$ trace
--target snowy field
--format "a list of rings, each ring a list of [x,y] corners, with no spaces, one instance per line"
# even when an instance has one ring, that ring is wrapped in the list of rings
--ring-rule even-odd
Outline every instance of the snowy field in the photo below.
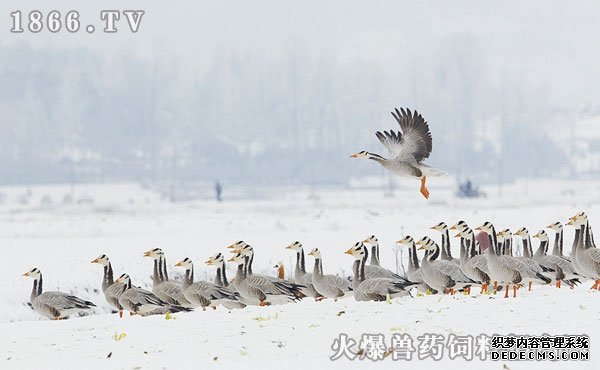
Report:
[[[593,226],[600,222],[600,182],[530,181],[513,184],[502,189],[486,188],[489,197],[475,200],[457,199],[453,194],[453,180],[430,183],[431,199],[425,202],[418,192],[418,183],[405,183],[390,197],[377,187],[349,189],[275,189],[258,200],[227,200],[220,204],[209,199],[175,204],[164,202],[157,194],[132,184],[78,186],[68,201],[69,187],[0,188],[0,240],[5,259],[0,272],[2,287],[0,294],[0,368],[65,368],[85,366],[89,368],[198,368],[206,364],[218,368],[304,368],[312,364],[322,367],[430,368],[434,363],[431,359],[393,362],[389,357],[380,362],[341,359],[331,363],[333,340],[342,333],[359,340],[362,333],[384,333],[387,343],[393,333],[408,333],[414,338],[425,333],[466,335],[495,334],[589,334],[592,350],[589,362],[487,362],[443,359],[444,368],[479,369],[502,369],[504,364],[510,369],[550,368],[591,369],[600,366],[600,292],[589,291],[588,281],[574,290],[535,286],[533,292],[520,291],[517,300],[494,296],[425,296],[397,299],[389,303],[357,303],[352,299],[317,302],[310,300],[284,306],[256,307],[230,312],[222,308],[176,315],[170,321],[161,316],[144,318],[112,315],[100,292],[102,268],[89,262],[103,252],[110,257],[116,274],[129,273],[134,283],[150,289],[152,262],[141,255],[145,250],[159,246],[165,251],[172,277],[182,273],[171,266],[186,256],[196,262],[196,277],[212,279],[215,271],[200,262],[239,239],[254,245],[256,271],[275,274],[274,264],[283,261],[290,274],[294,256],[283,248],[294,240],[300,240],[307,250],[315,246],[322,250],[325,273],[350,275],[353,259],[343,253],[352,243],[374,234],[380,239],[382,264],[395,271],[395,241],[408,233],[416,238],[429,234],[439,241],[441,236],[428,228],[441,221],[453,223],[462,218],[473,227],[490,220],[498,228],[527,226],[533,233],[553,221],[563,221],[580,210],[587,211]],[[32,282],[20,275],[34,266],[42,269],[45,289],[72,292],[99,305],[93,316],[55,322],[42,319],[27,306]],[[574,230],[565,229],[565,251],[569,251]],[[307,268],[312,269],[313,259],[307,257]],[[234,266],[229,266],[229,277],[234,277]],[[457,258],[457,242],[452,249]]]

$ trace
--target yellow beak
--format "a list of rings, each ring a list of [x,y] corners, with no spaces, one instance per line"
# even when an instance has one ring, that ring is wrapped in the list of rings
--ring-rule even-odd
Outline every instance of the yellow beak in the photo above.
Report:
[[[231,249],[235,248],[235,244],[232,244],[226,247],[229,249]]]
[[[178,267],[183,265],[182,264],[183,261],[179,261],[181,262],[176,263],[174,266]]]
[[[368,243],[368,240],[370,239],[366,239],[361,241],[364,243]]]
[[[228,258],[228,262],[234,262],[235,261],[235,257],[236,256],[232,257],[229,259]]]
[[[99,263],[99,259],[97,258],[93,260],[89,263]]]
[[[27,272],[22,275],[22,276],[26,277],[31,275],[29,274],[31,273]]]
[[[205,261],[205,264],[210,265],[214,264],[213,263],[213,260],[211,259],[207,259],[209,260]]]
[[[450,227],[449,230],[456,230],[457,229],[456,225],[454,225]]]
[[[482,227],[480,226],[477,227],[473,230],[480,231],[482,230]]]
[[[346,252],[345,250],[345,254],[347,254],[352,255],[353,253],[353,249],[352,248],[348,249]]]
[[[457,238],[462,236],[460,234],[456,234],[454,237]]]
[[[353,153],[350,157],[354,158],[358,157],[358,153],[354,154]]]
[[[574,225],[574,220],[571,220],[571,219],[565,224],[570,226]]]
[[[230,252],[236,254],[241,253],[241,250],[239,249],[235,249],[232,251]]]
[[[143,253],[143,257],[151,257],[151,251],[147,251]]]
[[[418,249],[418,250],[422,250],[426,249],[422,244]]]
[[[310,256],[314,256],[314,252],[312,251],[307,254]]]

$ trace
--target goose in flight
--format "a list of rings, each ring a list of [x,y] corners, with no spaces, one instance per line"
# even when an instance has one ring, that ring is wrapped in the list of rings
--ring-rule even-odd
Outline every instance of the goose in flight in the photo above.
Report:
[[[376,132],[376,135],[379,140],[389,151],[391,158],[385,158],[377,154],[371,153],[363,150],[350,156],[356,158],[366,158],[371,159],[379,163],[388,170],[402,177],[417,178],[421,179],[421,185],[420,192],[427,200],[430,194],[426,186],[426,178],[433,176],[443,176],[445,172],[428,166],[422,162],[430,156],[432,149],[432,137],[427,123],[421,115],[416,111],[412,112],[408,109],[401,108],[400,110],[396,109],[392,114],[399,125],[402,131],[391,131]]]

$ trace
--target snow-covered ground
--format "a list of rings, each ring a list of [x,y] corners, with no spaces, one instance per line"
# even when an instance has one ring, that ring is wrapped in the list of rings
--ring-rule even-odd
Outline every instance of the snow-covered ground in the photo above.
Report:
[[[197,368],[205,364],[225,368],[237,367],[251,368],[280,366],[302,368],[311,365],[341,368],[364,366],[428,368],[434,364],[432,360],[404,362],[341,359],[331,363],[333,341],[343,332],[358,340],[362,333],[383,333],[388,344],[393,333],[408,333],[414,338],[425,333],[453,334],[588,334],[591,339],[590,362],[569,362],[567,368],[590,369],[600,365],[598,292],[589,291],[589,282],[573,290],[536,286],[533,292],[519,291],[520,297],[506,300],[499,296],[425,296],[397,299],[390,303],[358,303],[351,300],[316,302],[308,300],[283,306],[254,307],[232,312],[222,309],[174,315],[175,319],[111,316],[100,292],[101,268],[88,262],[104,252],[111,258],[116,275],[127,271],[136,284],[150,288],[151,261],[142,257],[142,251],[161,246],[170,265],[187,256],[196,261],[197,278],[212,278],[215,272],[200,262],[237,240],[245,240],[255,246],[257,271],[274,274],[273,264],[282,261],[291,273],[293,256],[283,248],[292,241],[299,240],[308,248],[320,247],[327,273],[350,274],[352,259],[343,253],[352,243],[374,233],[380,239],[383,265],[395,270],[395,241],[407,233],[417,238],[427,234],[439,238],[429,227],[443,220],[450,224],[462,218],[474,227],[488,219],[499,227],[528,227],[534,232],[552,222],[563,221],[581,209],[588,213],[593,224],[600,219],[600,182],[570,182],[554,180],[530,180],[503,187],[501,194],[496,188],[486,188],[487,199],[455,199],[452,180],[430,184],[431,200],[422,200],[415,183],[402,183],[391,198],[378,188],[334,189],[275,189],[261,200],[238,200],[219,203],[207,200],[174,204],[163,202],[154,192],[132,185],[77,186],[70,200],[68,187],[0,188],[0,241],[5,260],[0,271],[2,286],[0,293],[0,368],[63,368],[67,367],[152,368]],[[96,315],[57,322],[42,319],[27,306],[32,281],[20,275],[35,266],[44,273],[44,288],[71,292],[97,303]],[[510,368],[565,368],[565,363],[505,362],[451,360],[445,357],[443,367],[500,369],[504,363]],[[566,251],[571,246],[572,230],[566,229]],[[122,333],[127,334],[120,341],[114,338]],[[172,267],[171,276],[181,273]]]

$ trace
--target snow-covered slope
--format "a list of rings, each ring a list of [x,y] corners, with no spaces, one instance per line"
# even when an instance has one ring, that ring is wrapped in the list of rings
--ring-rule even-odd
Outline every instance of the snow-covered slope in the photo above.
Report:
[[[303,303],[230,312],[224,309],[175,315],[174,321],[159,317],[144,318],[111,316],[100,292],[102,270],[88,262],[102,253],[110,255],[116,275],[127,271],[138,285],[150,287],[151,264],[141,253],[152,247],[162,247],[171,266],[186,255],[196,261],[198,278],[212,278],[214,271],[199,263],[239,238],[255,245],[257,271],[274,274],[273,264],[283,260],[289,273],[293,257],[283,248],[293,240],[301,240],[307,248],[320,247],[327,273],[349,274],[352,259],[343,253],[353,242],[375,233],[380,239],[383,265],[395,270],[395,240],[408,233],[416,238],[426,234],[439,238],[429,227],[440,221],[453,222],[462,219],[475,226],[489,219],[499,227],[527,226],[533,231],[585,209],[594,225],[600,218],[598,182],[526,181],[504,188],[499,196],[496,189],[486,189],[489,198],[469,200],[454,199],[450,182],[430,184],[431,200],[421,200],[416,183],[407,183],[391,197],[383,197],[383,190],[373,189],[307,191],[299,189],[258,201],[163,203],[149,191],[132,186],[97,186],[82,190],[96,201],[45,207],[15,204],[17,191],[2,188],[8,199],[0,208],[0,239],[5,262],[0,270],[2,285],[0,292],[0,368],[64,368],[63,360],[68,367],[151,368],[197,368],[207,363],[223,368],[235,366],[251,368],[280,366],[302,368],[311,365],[348,368],[348,360],[330,361],[332,341],[342,332],[358,340],[362,333],[382,333],[389,337],[396,332],[417,336],[424,333],[457,334],[588,334],[591,338],[591,361],[567,364],[569,368],[597,368],[600,352],[596,346],[600,324],[597,307],[600,293],[588,291],[589,282],[573,290],[536,286],[533,292],[520,291],[517,300],[493,296],[426,296],[398,299],[390,303],[357,303],[350,299],[337,302],[314,302],[306,299]],[[34,265],[42,270],[46,289],[59,289],[94,301],[99,307],[93,316],[57,322],[43,320],[26,306],[32,282],[19,276]],[[383,363],[353,361],[354,366],[372,366],[430,368],[432,360],[395,363],[388,359]],[[444,366],[460,368],[502,368],[502,363],[445,359]],[[527,363],[507,363],[509,369],[563,367],[565,363]],[[567,229],[565,250],[569,249],[573,231]],[[114,334],[127,334],[122,340],[114,340]],[[111,198],[118,188],[119,199]],[[33,195],[44,191],[34,188]],[[171,276],[179,275],[173,267]]]

